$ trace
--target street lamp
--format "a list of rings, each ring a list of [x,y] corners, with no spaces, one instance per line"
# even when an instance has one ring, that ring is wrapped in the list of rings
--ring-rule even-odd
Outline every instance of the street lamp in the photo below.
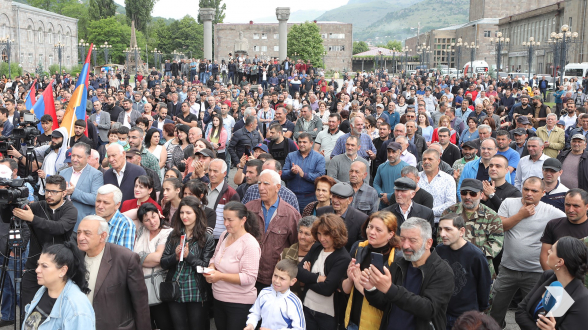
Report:
[[[136,46],[131,48],[131,51],[134,52],[135,62],[135,73],[139,72],[138,71],[138,64],[140,52],[141,48]]]
[[[567,25],[562,25],[560,33],[554,32],[551,33],[551,38],[547,41],[553,46],[554,52],[554,59],[559,56],[559,62],[554,60],[554,69],[558,63],[561,71],[560,78],[560,85],[563,84],[563,76],[565,72],[565,67],[567,60],[567,51],[570,44],[578,43],[578,32],[570,32],[570,27]]]
[[[409,49],[408,46],[405,46],[403,50],[405,53],[405,61],[404,72],[404,76],[405,78],[407,74],[408,62],[408,53],[409,51],[412,52],[412,49]]]
[[[470,56],[471,62],[470,60],[470,65],[472,76],[473,77],[474,77],[473,64],[475,56],[475,52],[479,47],[479,45],[476,45],[475,42],[471,42],[471,44],[469,44],[465,43],[465,47],[469,49],[470,49]],[[465,71],[464,74],[465,76]]]
[[[89,43],[85,42],[84,41],[82,38],[78,44],[78,49],[80,53],[81,62],[85,61],[84,60],[84,56],[86,53],[86,47],[90,46],[89,45]]]
[[[56,49],[58,53],[59,69],[59,74],[61,74],[62,70],[62,53],[65,47],[65,45],[60,42],[58,42],[58,43],[54,45],[55,51]]]
[[[151,52],[152,52],[154,59],[155,64],[156,63],[158,71],[160,66],[160,61],[159,57],[161,56],[161,52],[156,49],[158,48],[154,48]]]
[[[460,58],[461,58],[462,48],[464,45],[462,38],[458,38],[456,43],[451,43],[450,47],[450,53],[455,53],[456,57],[456,62],[457,78],[459,78]]]
[[[496,34],[496,38],[490,38],[490,42],[495,46],[496,57],[497,69],[496,77],[499,81],[500,80],[499,73],[501,69],[502,51],[502,47],[506,46],[510,42],[510,38],[506,37],[508,38],[503,37],[503,36],[502,32],[497,32]]]
[[[92,47],[92,52],[93,66],[96,67],[96,63],[98,50],[96,46],[94,44]]]
[[[9,38],[11,37],[9,35],[4,38],[0,39],[0,44],[4,45],[6,49],[6,52],[8,64],[9,74],[9,78],[11,78],[11,47],[13,42],[14,44],[14,40]]]
[[[110,45],[106,42],[104,42],[104,44],[99,46],[104,50],[105,66],[108,62],[108,57],[109,49],[113,46],[111,45]]]
[[[529,41],[527,42],[522,42],[522,45],[527,48],[528,54],[528,78],[530,81],[531,77],[531,73],[533,57],[534,46],[540,46],[540,42],[536,42],[534,41],[534,37],[529,37]]]

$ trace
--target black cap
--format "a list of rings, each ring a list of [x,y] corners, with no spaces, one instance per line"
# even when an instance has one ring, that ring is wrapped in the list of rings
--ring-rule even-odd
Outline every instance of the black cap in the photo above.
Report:
[[[549,158],[545,160],[542,167],[544,169],[551,169],[555,171],[560,171],[562,168],[562,163],[558,160],[555,158]]]
[[[397,190],[416,190],[416,183],[411,179],[406,177],[402,177],[394,181],[394,189]]]
[[[530,124],[530,122],[528,118],[529,117],[524,116],[520,116],[517,118],[517,122],[522,124],[526,124],[526,125]]]
[[[206,148],[199,151],[195,152],[195,154],[200,154],[206,157],[214,158],[213,152],[209,149]]]
[[[133,147],[126,151],[126,157],[133,157],[137,155],[141,155],[141,151],[137,148],[135,147]]]
[[[400,150],[402,149],[401,145],[399,143],[395,142],[391,142],[387,145],[387,149],[391,149],[395,151]]]
[[[57,130],[54,130],[51,135],[52,137],[59,138],[63,138],[63,136],[61,132]]]
[[[462,147],[462,149],[467,147],[473,149],[478,149],[478,148],[475,142],[471,140],[466,142],[465,142]]]
[[[514,135],[523,135],[528,134],[527,130],[523,128],[518,128],[513,131]]]
[[[464,179],[461,186],[460,191],[466,191],[479,192],[483,190],[483,185],[481,181],[476,179]]]
[[[339,196],[345,198],[352,197],[354,194],[354,190],[350,184],[346,182],[341,182],[332,186],[330,190],[331,194]]]

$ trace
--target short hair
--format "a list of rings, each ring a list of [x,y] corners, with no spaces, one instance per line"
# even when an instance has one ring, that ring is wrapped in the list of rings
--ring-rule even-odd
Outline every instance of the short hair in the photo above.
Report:
[[[318,184],[319,183],[321,182],[326,183],[330,185],[330,187],[334,186],[337,182],[335,179],[330,176],[326,175],[322,175],[322,176],[317,177],[314,181],[315,190],[317,188]]]
[[[543,145],[544,142],[543,141],[540,137],[535,136],[530,138],[527,141],[527,143],[532,141],[536,141],[537,142],[541,145]]]
[[[247,161],[245,165],[249,168],[255,168],[256,170],[257,175],[261,175],[260,174],[262,171],[262,169],[264,162],[258,159],[252,159],[252,160]]]
[[[255,116],[248,116],[250,117],[246,117],[245,122],[245,126],[248,126],[252,124],[257,121],[257,117]]]
[[[74,126],[77,126],[86,128],[86,123],[84,119],[79,119],[75,121]]]
[[[309,215],[301,218],[298,223],[298,229],[299,231],[301,226],[302,227],[312,228],[314,222],[318,219],[317,217],[313,215]]]
[[[4,115],[8,115],[9,112],[7,108],[4,107],[0,107],[0,113],[2,113]]]
[[[227,165],[225,161],[223,159],[215,158],[209,163],[209,167],[214,163],[221,162],[222,164],[221,168],[221,172],[227,172]]]
[[[546,117],[546,118],[551,117],[555,117],[557,120],[557,115],[554,113],[549,113]]]
[[[565,196],[567,197],[569,195],[570,197],[574,197],[579,195],[584,203],[584,204],[588,204],[588,192],[580,188],[575,188],[568,190],[568,191]]]
[[[18,168],[18,164],[16,160],[12,158],[4,158],[0,163],[7,163],[9,168],[13,171]]]
[[[452,220],[453,226],[457,228],[458,230],[465,227],[465,222],[462,216],[458,214],[454,213],[448,213],[448,214],[441,216],[440,221],[445,220]]]
[[[525,179],[523,183],[523,187],[527,182],[531,183],[535,183],[539,182],[540,184],[540,189],[543,190],[545,189],[545,182],[540,178],[536,176],[531,176],[526,179]]]
[[[497,154],[492,157],[491,158],[491,159],[494,158],[502,159],[505,163],[506,166],[504,167],[508,167],[508,160],[505,156],[500,154]]]
[[[269,174],[271,177],[272,182],[274,185],[281,184],[281,179],[279,174],[273,170],[265,169],[259,175],[260,178],[262,176],[260,175]]]
[[[330,115],[329,113],[329,118],[334,117],[336,117],[338,121],[341,121],[341,115],[338,113],[331,113]]]
[[[405,176],[409,174],[413,174],[416,178],[417,177],[419,176],[419,172],[417,168],[413,166],[406,166],[401,169],[401,176]]]
[[[118,134],[118,130],[117,128],[113,128],[108,131],[108,136],[112,135],[113,134],[119,135]]]
[[[149,120],[147,118],[143,117],[140,117],[136,119],[135,124],[138,125],[139,123],[143,123],[146,127],[149,127]]]
[[[299,141],[301,139],[307,139],[311,142],[313,142],[312,136],[308,133],[306,132],[304,132],[300,134],[299,135],[297,140]]]
[[[447,133],[448,135],[452,135],[450,134],[450,130],[446,127],[442,127],[438,129],[438,134],[441,133]]]
[[[43,115],[40,120],[42,121],[40,122],[53,122],[53,120],[52,116],[47,114],[48,115]]]
[[[113,193],[113,199],[115,204],[121,203],[122,199],[122,192],[119,188],[112,184],[107,184],[102,186],[97,190],[97,195],[106,195],[112,193]]]
[[[118,134],[123,134],[128,135],[130,131],[130,129],[128,127],[124,126],[120,126],[118,129]]]
[[[504,130],[497,130],[495,134],[497,136],[495,137],[502,136],[508,136],[506,137],[510,138],[510,135],[508,131]]]
[[[283,259],[276,264],[275,269],[281,271],[286,272],[290,278],[291,279],[297,278],[296,277],[298,272],[298,267],[296,263],[292,260],[288,259]]]
[[[348,239],[348,235],[347,228],[343,219],[339,216],[333,213],[327,213],[320,216],[313,224],[311,231],[313,238],[317,241],[319,241],[317,235],[320,228],[323,231],[333,239],[333,245],[334,249],[339,249],[344,247],[347,243]]]
[[[282,126],[277,122],[273,122],[269,127],[269,130],[273,130],[272,129],[281,134],[283,134]]]
[[[105,233],[109,234],[109,227],[108,223],[103,217],[96,215],[88,215],[82,219],[82,221],[87,220],[94,221],[98,221],[99,223],[98,231],[98,235]]]
[[[439,159],[440,159],[440,155],[441,156],[438,150],[431,148],[426,149],[423,153],[423,155],[426,154],[433,153],[436,158]]]
[[[358,146],[359,146],[359,140],[357,136],[349,135],[347,138],[347,140],[345,142],[349,141],[350,139],[355,140]]]
[[[244,112],[244,117],[250,117],[254,111],[255,113],[256,111],[256,109],[252,107],[247,107]]]
[[[144,130],[137,126],[135,126],[131,128],[129,132],[138,132],[141,137],[145,136],[144,135]]]
[[[46,184],[52,184],[57,185],[59,186],[61,190],[65,190],[67,187],[67,182],[63,176],[59,175],[51,175],[46,178]]]
[[[424,242],[425,241],[429,239],[432,239],[432,229],[430,223],[424,219],[416,217],[412,217],[403,222],[401,226],[401,230],[419,228],[421,232],[421,236]]]
[[[481,128],[482,129],[489,131],[489,133],[492,133],[492,128],[488,125],[483,124],[478,126],[478,132]]]
[[[85,151],[86,156],[90,156],[91,154],[91,150],[92,150],[91,146],[84,142],[80,142],[82,141],[75,143],[75,145],[71,148],[84,148],[84,153]]]

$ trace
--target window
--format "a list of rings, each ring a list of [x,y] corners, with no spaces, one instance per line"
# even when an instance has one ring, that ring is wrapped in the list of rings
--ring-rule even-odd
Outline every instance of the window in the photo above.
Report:
[[[34,41],[33,36],[33,31],[31,26],[30,25],[27,29],[27,40],[28,42],[32,42]]]
[[[267,39],[267,34],[266,33],[262,33],[261,35],[261,39]]]
[[[344,51],[344,46],[329,46],[329,51]]]
[[[321,37],[324,39],[327,39],[327,35],[328,34],[324,33],[322,35],[321,33]]]
[[[40,54],[38,55],[39,59],[39,63],[43,64],[44,60],[44,55],[42,54]]]
[[[491,37],[491,31],[484,31],[484,37]]]
[[[332,39],[343,39],[345,38],[345,34],[329,33],[329,38]]]
[[[274,35],[274,39],[279,39],[279,34],[275,33]]]
[[[53,40],[52,36],[53,34],[53,33],[50,29],[47,35],[47,39],[49,44],[52,44]]]
[[[53,55],[49,55],[48,58],[48,64],[51,65],[53,64],[54,57]]]
[[[273,49],[274,47],[274,51],[277,51],[275,52],[279,51],[279,46],[274,46]]]
[[[33,62],[33,53],[29,53],[28,56],[29,54],[29,64],[32,64]]]
[[[65,61],[66,65],[70,65],[71,58],[72,57],[68,56],[67,55],[66,62]]]
[[[262,52],[266,52],[267,50],[267,46],[261,46],[261,50]]]
[[[40,28],[38,32],[38,41],[39,43],[43,43],[44,39],[44,34],[41,28]]]
[[[253,35],[253,39],[260,39],[260,37],[259,33],[254,33]]]
[[[572,27],[572,17],[569,17],[569,24],[568,24],[571,31]]]
[[[259,46],[253,46],[253,51],[259,51],[259,49],[260,51]]]

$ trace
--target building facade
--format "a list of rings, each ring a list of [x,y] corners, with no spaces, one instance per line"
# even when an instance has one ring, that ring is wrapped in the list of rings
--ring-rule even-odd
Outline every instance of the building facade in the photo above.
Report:
[[[24,4],[7,0],[0,0],[0,38],[9,37],[13,42],[10,47],[10,56],[11,62],[18,62],[23,68],[24,72],[34,72],[40,63],[46,72],[50,65],[59,63],[58,52],[55,45],[59,43],[63,45],[62,54],[62,68],[68,68],[78,63],[78,40],[77,19],[60,15]],[[8,61],[8,50],[5,44],[0,44],[0,52],[2,61]]]
[[[258,57],[262,59],[279,58],[279,23],[250,23],[227,23],[215,24],[214,29],[214,59],[219,61],[228,59],[230,52],[234,55],[236,51],[246,51],[250,58]],[[327,70],[340,71],[351,69],[352,45],[352,24],[336,22],[315,22],[319,27],[325,50],[324,60]],[[288,31],[291,27],[297,23],[288,23]],[[248,49],[236,49],[246,47]]]

